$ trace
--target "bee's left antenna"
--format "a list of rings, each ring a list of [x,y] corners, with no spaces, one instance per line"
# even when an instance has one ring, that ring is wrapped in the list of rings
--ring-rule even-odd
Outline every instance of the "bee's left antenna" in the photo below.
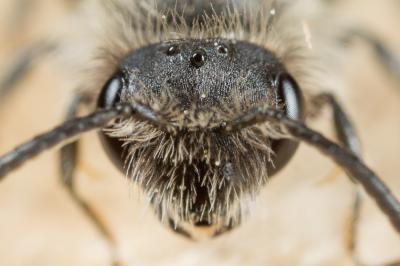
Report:
[[[361,184],[369,195],[374,199],[377,204],[390,220],[395,229],[400,233],[400,203],[387,186],[373,171],[364,164],[359,157],[349,150],[331,141],[319,133],[309,128],[301,122],[286,117],[284,113],[275,109],[259,107],[252,110],[233,121],[224,125],[223,130],[230,132],[240,130],[244,128],[258,123],[262,123],[268,121],[275,122],[286,128],[290,136],[307,143],[317,149],[324,154],[329,157],[340,166],[353,178]]]

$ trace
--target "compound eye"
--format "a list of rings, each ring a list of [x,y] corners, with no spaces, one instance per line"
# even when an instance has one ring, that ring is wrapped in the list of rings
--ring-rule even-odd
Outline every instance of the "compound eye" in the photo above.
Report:
[[[109,108],[113,106],[115,106],[116,103],[120,102],[120,95],[122,90],[123,84],[123,80],[122,73],[117,73],[105,84],[102,90],[98,99],[98,107],[103,108]]]
[[[275,84],[277,89],[277,93],[278,107],[283,106],[283,110],[288,117],[292,119],[299,120],[303,120],[304,116],[303,105],[303,98],[299,87],[296,82],[289,74],[285,73],[281,73],[276,77]],[[268,169],[270,177],[279,171],[288,163],[295,153],[298,147],[299,143],[296,141],[289,139],[276,139],[278,140],[273,140],[271,145],[273,150],[275,154],[273,167],[271,167]]]
[[[117,73],[105,84],[99,96],[97,104],[98,108],[109,108],[114,106],[120,102],[123,85],[123,77],[122,73]],[[100,139],[107,154],[116,167],[122,171],[124,171],[124,167],[123,148],[122,149],[123,142],[116,138],[112,138],[106,134],[102,131],[99,132]]]
[[[283,105],[285,113],[289,118],[297,120],[301,120],[303,117],[303,98],[301,92],[297,83],[292,76],[286,73],[282,73],[278,75],[276,80],[278,91],[277,93],[279,105]]]

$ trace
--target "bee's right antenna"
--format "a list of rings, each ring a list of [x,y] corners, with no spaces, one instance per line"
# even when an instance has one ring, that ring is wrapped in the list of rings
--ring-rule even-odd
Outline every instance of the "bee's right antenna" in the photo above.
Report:
[[[106,127],[108,123],[115,119],[120,117],[127,118],[136,117],[157,125],[158,127],[163,128],[164,124],[162,120],[152,111],[146,106],[138,104],[119,104],[114,107],[102,110],[99,110],[85,117],[75,119],[68,121],[52,130],[36,137],[33,139],[19,146],[12,151],[0,157],[0,181],[10,172],[22,165],[26,161],[55,146],[61,143],[72,139],[84,133],[94,129],[100,129]]]
[[[288,118],[283,112],[275,109],[261,107],[253,109],[246,114],[238,118],[232,122],[224,125],[223,129],[228,132],[236,131],[255,124],[270,121],[278,123],[284,126],[290,135],[297,139],[305,142],[315,147],[321,152],[329,157],[345,170],[351,177],[358,181],[375,201],[382,210],[388,217],[397,231],[400,233],[400,203],[389,189],[377,175],[362,162],[360,158],[350,151],[331,141],[319,133],[309,128],[302,122]]]

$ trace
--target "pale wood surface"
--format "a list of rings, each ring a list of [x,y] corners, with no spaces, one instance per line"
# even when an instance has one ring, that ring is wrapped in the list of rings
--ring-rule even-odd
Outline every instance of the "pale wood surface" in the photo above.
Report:
[[[122,260],[129,265],[353,265],[343,247],[343,230],[351,199],[351,186],[342,173],[333,179],[326,179],[336,169],[332,163],[307,146],[303,146],[291,164],[265,188],[252,216],[244,225],[230,234],[208,242],[195,243],[182,238],[160,225],[144,202],[113,167],[101,151],[95,134],[85,135],[79,183],[80,191],[98,210],[112,229],[118,241]],[[105,243],[68,197],[57,178],[55,151],[51,151],[34,160],[8,177],[0,186],[0,265],[108,265],[109,254]],[[400,83],[392,79],[375,62],[369,51],[361,45],[351,53],[347,64],[342,70],[347,89],[337,93],[348,96],[341,99],[358,127],[368,164],[379,173],[400,198],[400,154]],[[3,101],[0,107],[0,153],[4,152],[37,133],[50,128],[60,122],[63,110],[71,91],[50,64],[44,63],[18,85],[18,91]],[[54,30],[57,26],[57,20],[66,11],[54,0],[41,0],[35,14],[27,18],[23,31],[12,29],[11,17],[14,0],[3,0],[0,5],[0,50],[1,68],[18,47],[36,38],[40,32]],[[363,261],[373,264],[400,258],[400,240],[385,218],[370,200],[366,199],[362,214],[358,252]],[[338,15],[360,21],[369,28],[377,32],[394,49],[400,46],[399,25],[400,4],[393,1],[354,1],[340,1]],[[319,122],[312,126],[325,128],[324,132],[329,133],[328,122]]]

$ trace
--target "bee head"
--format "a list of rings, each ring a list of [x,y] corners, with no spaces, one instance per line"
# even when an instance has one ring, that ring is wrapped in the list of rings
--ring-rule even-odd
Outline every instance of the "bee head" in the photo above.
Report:
[[[285,166],[297,149],[298,143],[283,138],[279,128],[267,123],[253,126],[231,134],[224,134],[214,129],[258,106],[266,106],[283,110],[291,118],[302,119],[302,97],[296,82],[287,72],[276,56],[266,49],[247,42],[224,39],[176,40],[154,44],[135,50],[122,61],[117,72],[104,87],[99,97],[98,107],[111,107],[117,103],[135,102],[147,105],[167,122],[167,129],[161,129],[146,122],[129,120],[117,122],[107,133],[101,133],[101,138],[109,155],[116,165],[143,188],[162,221],[168,222],[176,231],[192,237],[200,230],[212,236],[217,235],[238,225],[247,211],[247,207],[269,177]]]

